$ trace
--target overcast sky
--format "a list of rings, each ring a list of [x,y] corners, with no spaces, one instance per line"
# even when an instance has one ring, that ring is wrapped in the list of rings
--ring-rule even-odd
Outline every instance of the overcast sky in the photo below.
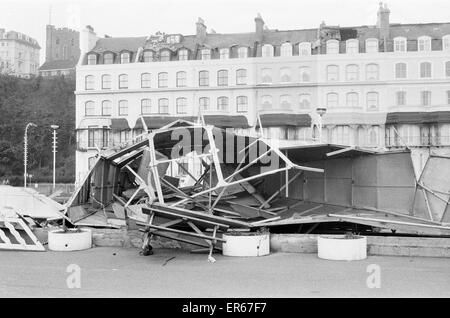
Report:
[[[323,21],[330,25],[350,26],[375,24],[379,0],[0,0],[0,28],[22,32],[36,39],[41,46],[41,63],[45,58],[45,25],[49,23],[50,10],[52,24],[58,27],[67,27],[78,29],[82,26],[91,25],[99,36],[144,36],[160,31],[168,33],[194,34],[197,17],[203,17],[209,32],[211,28],[220,33],[254,32],[254,18],[259,11],[269,28],[282,30],[308,28],[316,28]],[[388,0],[388,5],[391,11],[391,23],[415,23],[450,22],[450,0]]]

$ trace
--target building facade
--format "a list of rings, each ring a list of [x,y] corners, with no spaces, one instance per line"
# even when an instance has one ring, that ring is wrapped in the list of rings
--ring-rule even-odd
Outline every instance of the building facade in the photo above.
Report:
[[[5,29],[0,29],[0,73],[5,73],[19,77],[29,78],[38,74],[40,46],[36,40],[26,35],[16,31],[10,31],[6,32]]]
[[[45,77],[49,76],[68,75],[74,75],[75,71],[75,68],[80,56],[80,39],[79,32],[65,27],[63,28],[57,28],[52,25],[46,25],[46,58],[44,64],[39,69],[39,74]]]
[[[416,149],[421,161],[431,149],[450,149],[450,23],[412,24],[394,24],[389,21],[389,9],[381,4],[377,14],[377,24],[373,26],[343,27],[322,25],[314,29],[281,31],[267,29],[261,16],[255,17],[255,32],[232,34],[207,33],[204,21],[198,18],[195,35],[169,34],[160,33],[146,37],[114,38],[98,38],[90,26],[81,33],[81,57],[77,66],[76,121],[78,143],[76,161],[78,179],[86,173],[98,149],[118,145],[141,133],[143,128],[141,116],[149,129],[158,128],[177,118],[195,119],[200,112],[206,122],[245,134],[254,134],[261,126],[265,137],[296,143],[318,141],[355,146],[385,149],[408,147]],[[327,109],[322,119],[316,112],[318,107]]]

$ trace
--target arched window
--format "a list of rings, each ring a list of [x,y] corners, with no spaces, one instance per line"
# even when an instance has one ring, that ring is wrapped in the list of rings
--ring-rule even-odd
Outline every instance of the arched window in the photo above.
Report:
[[[128,88],[128,75],[124,74],[120,74],[122,75],[119,75],[119,89],[124,89]]]
[[[179,71],[181,72],[177,72],[176,77],[176,81],[177,87],[186,87],[187,85],[187,73],[184,71]]]
[[[418,51],[420,52],[431,51],[431,38],[428,36],[423,36],[418,38]]]
[[[201,52],[201,56],[202,60],[210,60],[211,58],[211,50],[209,49],[202,49]]]
[[[262,83],[272,83],[272,70],[267,68],[261,70],[262,77],[261,79]]]
[[[164,72],[162,72],[158,74],[158,87],[160,88],[164,88],[168,87],[168,73]]]
[[[280,55],[283,56],[292,56],[292,47],[291,43],[287,42],[281,45],[281,50]]]
[[[220,58],[221,59],[228,59],[229,57],[229,49],[227,48],[222,48],[222,50],[221,48],[219,52]]]
[[[280,108],[284,110],[291,110],[292,108],[291,96],[286,94],[287,95],[281,95],[280,98]]]
[[[147,50],[143,52],[143,62],[153,62],[154,54],[154,52],[149,50]]]
[[[188,60],[189,56],[188,50],[186,49],[180,49],[178,52],[178,57],[179,61],[183,61]]]
[[[151,114],[152,110],[151,109],[151,100],[149,99],[142,99],[141,102],[141,114],[144,115]]]
[[[94,116],[95,114],[95,105],[93,101],[88,101],[86,102],[85,103],[85,116]]]
[[[199,72],[199,86],[209,86],[209,71],[204,71],[206,70]]]
[[[366,43],[366,53],[376,53],[380,50],[379,49],[378,39],[374,38],[371,38],[367,39],[365,43]]]
[[[377,64],[373,64],[373,63],[371,64],[367,64],[366,67],[366,80],[378,80],[379,78],[379,68]]]
[[[272,109],[273,105],[273,100],[272,96],[268,95],[265,95],[261,97],[261,101],[262,109],[267,110],[268,110]]]
[[[280,69],[280,79],[282,83],[287,83],[291,82],[291,69],[289,68],[284,68]]]
[[[102,89],[111,89],[111,76],[109,74],[106,74],[102,75]]]
[[[368,93],[367,94],[367,110],[371,111],[372,110],[378,110],[379,104],[379,97],[377,92],[370,92]]]
[[[248,56],[248,47],[240,47],[238,50],[238,58],[247,58]]]
[[[339,81],[339,67],[336,65],[328,65],[327,68],[327,80],[330,81]]]
[[[142,73],[141,76],[141,88],[150,88],[151,86],[151,74],[149,73]]]
[[[311,55],[311,43],[309,42],[303,42],[299,44],[299,55]]]
[[[158,110],[159,114],[168,114],[169,112],[169,100],[166,98],[161,98],[163,99],[159,99],[158,104]]]
[[[406,44],[407,42],[406,38],[402,37],[397,37],[395,38],[394,39],[394,52],[406,52],[407,50]]]
[[[351,93],[347,93],[346,98],[346,106],[349,107],[357,107],[359,106],[359,102],[358,93],[354,92],[349,92]]]
[[[247,83],[247,70],[245,69],[240,69],[236,71],[236,85],[246,85]]]
[[[228,71],[226,70],[219,70],[217,74],[217,85],[220,86],[228,86]]]
[[[130,63],[130,53],[128,52],[123,52],[122,54],[121,52],[120,58],[121,64],[122,64]]]
[[[359,69],[358,65],[354,64],[351,64],[346,66],[346,80],[349,81],[357,81],[359,78]]]
[[[423,62],[421,63],[420,64],[420,77],[423,78],[430,78],[431,76],[432,70],[431,72],[432,66],[430,62]]]
[[[112,53],[105,53],[103,57],[104,61],[104,64],[113,64],[114,62],[114,54]]]
[[[94,76],[92,75],[87,75],[85,78],[85,90],[93,90],[94,88]]]
[[[210,108],[210,99],[207,97],[201,97],[199,100],[199,105],[201,110],[208,111]]]
[[[221,96],[223,97],[218,97],[217,102],[217,110],[222,111],[227,111],[228,109],[228,97]]]
[[[421,94],[421,105],[424,106],[430,106],[431,104],[431,91],[422,91]]]
[[[95,54],[88,54],[88,60],[87,58],[88,65],[96,65],[97,63],[97,55]]]
[[[346,53],[349,54],[355,54],[359,53],[359,41],[356,39],[350,39],[346,41]]]
[[[121,115],[128,115],[128,101],[126,100],[120,100],[119,103],[119,109],[118,114]]]
[[[269,44],[266,44],[262,46],[262,57],[273,57],[274,51],[273,46]]]
[[[339,42],[340,41],[332,39],[334,40],[328,40],[326,43],[326,53],[329,54],[339,54]]]
[[[339,102],[339,98],[337,93],[328,93],[327,96],[327,107],[330,108],[338,107]]]
[[[303,82],[310,82],[311,78],[311,74],[310,67],[300,67],[300,81]]]
[[[102,103],[102,115],[105,116],[110,116],[112,113],[112,102],[109,100],[104,100]]]
[[[248,100],[247,96],[238,96],[236,99],[237,112],[247,112],[248,110]]]
[[[407,77],[407,64],[405,63],[396,63],[395,68],[395,77],[398,79],[402,79]]]
[[[177,114],[186,114],[187,112],[187,99],[185,98],[177,98],[176,100],[176,104]]]
[[[311,106],[311,98],[310,94],[300,94],[299,99],[299,108],[302,109],[309,109]]]
[[[171,59],[171,51],[167,50],[161,50],[160,53],[160,60],[161,62],[170,61]]]

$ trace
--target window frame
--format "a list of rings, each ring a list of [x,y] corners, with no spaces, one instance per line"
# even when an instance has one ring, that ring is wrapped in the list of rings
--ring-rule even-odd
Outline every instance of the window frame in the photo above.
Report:
[[[169,99],[167,98],[162,98],[158,99],[158,114],[169,114]],[[163,107],[168,109],[164,113],[162,110]],[[168,103],[166,105],[162,105],[162,103],[163,101]]]
[[[432,62],[428,61],[421,61],[419,64],[419,78],[432,78],[433,74],[432,70],[433,66]],[[429,69],[423,69],[424,66],[429,66]],[[424,77],[423,73],[426,73]],[[429,76],[425,76],[428,74],[429,74]],[[428,72],[425,72],[426,71]]]
[[[119,100],[118,105],[118,115],[121,116],[128,116],[128,109],[129,111],[128,104],[128,100]],[[122,111],[125,109],[125,112]]]
[[[210,86],[209,75],[209,71],[205,70],[201,70],[200,72],[199,70],[198,77],[199,75],[198,81],[199,87],[208,87]]]
[[[239,69],[237,70],[236,71],[236,85],[247,85],[247,69]],[[241,72],[243,71],[245,75],[244,76],[240,75],[240,71]],[[242,78],[244,78],[244,81],[242,81]]]
[[[407,39],[404,37],[397,37],[393,39],[393,51],[396,52],[407,52]]]
[[[168,86],[168,72],[159,72],[158,75],[158,88],[167,88]]]
[[[151,73],[145,72],[146,73],[141,73],[141,88],[151,88]],[[144,79],[144,76],[149,77]],[[144,83],[149,83],[145,85],[144,84]]]
[[[407,63],[403,62],[397,62],[399,63],[395,63],[395,78],[398,79],[406,79],[407,77]],[[403,65],[404,67],[404,71],[403,69],[399,69],[399,65],[400,66]],[[401,75],[401,72],[404,72],[404,76],[398,76]]]
[[[200,97],[199,100],[199,106],[200,110],[205,111],[209,111],[210,109],[210,98],[208,97]],[[205,108],[205,105],[207,105],[207,108]],[[205,103],[202,102],[205,101]]]
[[[127,64],[131,63],[131,53],[127,51],[123,52],[121,52],[120,55],[120,64]],[[126,55],[126,59],[125,57]]]
[[[369,63],[367,64],[365,69],[366,73],[366,80],[371,81],[375,81],[379,80],[380,76],[380,69],[379,64],[375,63]],[[371,79],[370,74],[375,73],[375,71],[368,69],[372,66],[374,66],[376,71],[376,77]]]
[[[97,65],[98,59],[97,54],[93,53],[89,53],[87,56],[87,65]],[[93,60],[93,64],[92,62]]]
[[[93,75],[86,75],[85,78],[85,90],[94,90],[95,88],[95,76]]]
[[[339,107],[339,94],[335,92],[330,92],[326,94],[326,102],[327,108],[335,108]],[[331,97],[334,96],[337,98],[331,100],[330,97]],[[335,105],[332,105],[332,103],[334,104],[335,102]]]
[[[217,70],[217,86],[228,86],[228,78],[229,80],[228,74],[228,70],[221,69],[223,70]],[[224,74],[226,75],[223,75]]]
[[[359,65],[355,64],[350,64],[346,65],[346,81],[359,81]],[[351,67],[356,67],[356,72],[355,70],[351,71],[350,70]],[[354,77],[356,78],[350,78],[350,76],[348,76],[352,74],[357,76]]]
[[[103,74],[101,78],[102,88],[103,89],[111,89],[112,87],[112,82],[111,75],[109,74]],[[109,87],[105,86],[105,83],[109,83]],[[108,78],[108,80],[105,80],[105,78]]]
[[[128,89],[128,75],[126,74],[120,74],[118,78],[119,85],[118,86],[119,89]],[[123,86],[124,82],[126,85],[127,86]]]
[[[236,97],[236,112],[239,113],[244,113],[248,112],[248,97],[244,95],[242,95]],[[241,102],[244,101],[245,101],[245,103]],[[245,105],[244,106],[244,107],[241,106]]]
[[[229,98],[226,96],[218,96],[217,99],[216,110],[222,112],[227,112],[229,109]],[[226,105],[226,110],[220,107],[224,105]],[[221,103],[221,101],[226,101],[226,103]]]
[[[368,111],[377,111],[379,108],[379,92],[373,91],[371,91],[366,93],[366,107]],[[370,102],[370,101],[374,101],[376,100],[376,104],[375,107],[371,107]],[[368,97],[370,96],[375,96],[376,98],[376,99],[372,99]]]
[[[326,42],[326,54],[329,55],[334,55],[339,54],[339,41],[335,39],[331,39],[327,41]]]
[[[185,71],[178,71],[176,74],[176,86],[179,87],[187,87],[187,72]],[[182,74],[184,74],[184,77],[181,77]]]
[[[326,78],[328,82],[338,82],[340,77],[340,70],[339,65],[333,64],[329,64],[331,65],[327,65],[326,70]],[[336,78],[334,79],[329,76],[332,74],[336,73]],[[336,70],[335,72],[330,72],[331,67],[332,68]]]
[[[147,115],[152,114],[152,110],[151,99],[149,98],[145,98],[141,99],[141,115]],[[148,109],[148,111],[144,111],[144,107],[146,109]],[[143,104],[146,103],[148,102],[148,104],[146,105]]]
[[[91,100],[85,102],[85,109],[84,116],[88,117],[91,116],[95,116],[95,102]],[[88,105],[93,107],[89,107],[89,110],[93,113],[89,113],[88,110]]]
[[[354,108],[359,106],[359,94],[356,92],[348,92],[346,95],[346,107],[350,107]],[[357,97],[352,99],[351,99],[348,97]]]
[[[187,108],[188,104],[187,99],[186,97],[178,97],[176,100],[176,110],[177,114],[187,114]],[[180,111],[180,107],[182,107],[185,109],[182,111]],[[182,104],[179,103],[182,101],[184,101],[184,103]]]
[[[112,114],[112,101],[110,100],[103,100],[101,106],[101,112],[102,116],[111,116]],[[105,103],[108,103],[109,105],[109,107],[105,107]],[[104,111],[106,110],[104,109],[109,109],[109,113]]]

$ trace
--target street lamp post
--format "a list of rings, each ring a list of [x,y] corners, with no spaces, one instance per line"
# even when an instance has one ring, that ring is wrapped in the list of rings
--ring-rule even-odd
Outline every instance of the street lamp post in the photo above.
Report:
[[[327,109],[323,107],[318,107],[317,109],[316,107],[316,112],[319,116],[319,142],[322,143],[322,131],[323,127],[322,118],[325,113],[326,113]]]
[[[24,136],[24,187],[28,186],[27,185],[27,159],[28,143],[28,139],[27,134],[29,126],[30,127],[37,127],[37,125],[31,122],[26,125]]]
[[[53,148],[53,192],[55,191],[56,183],[56,161],[57,143],[57,136],[56,130],[60,127],[57,125],[51,125],[51,127],[53,130],[53,143],[52,141]]]

